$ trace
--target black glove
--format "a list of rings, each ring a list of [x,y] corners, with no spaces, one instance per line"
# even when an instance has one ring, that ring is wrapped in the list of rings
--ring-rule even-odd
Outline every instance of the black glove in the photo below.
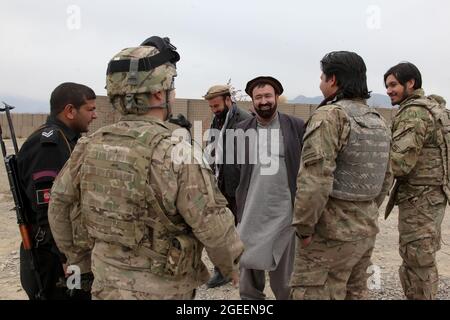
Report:
[[[184,115],[180,114],[179,114],[175,117],[171,116],[168,121],[171,123],[178,125],[189,130],[192,126],[192,124],[188,121]]]

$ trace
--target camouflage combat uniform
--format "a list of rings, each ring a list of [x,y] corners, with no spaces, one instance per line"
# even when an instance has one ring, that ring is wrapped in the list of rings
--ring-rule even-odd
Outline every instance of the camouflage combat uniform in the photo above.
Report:
[[[425,96],[423,89],[418,89],[400,104],[399,111],[393,120],[392,129],[391,165],[397,182],[392,193],[386,214],[388,216],[394,204],[399,206],[399,220],[398,224],[400,251],[403,262],[399,270],[400,278],[405,295],[409,299],[434,299],[437,292],[438,284],[438,274],[435,257],[437,252],[440,248],[441,234],[441,225],[444,215],[447,200],[443,189],[444,181],[444,166],[449,167],[442,155],[440,147],[445,147],[443,135],[432,114],[428,109],[445,110],[445,106],[440,106],[438,102]]]
[[[306,248],[302,248],[298,237],[294,269],[291,279],[291,299],[363,299],[367,291],[366,282],[368,278],[367,269],[371,264],[370,260],[378,230],[378,209],[392,182],[392,176],[389,166],[389,134],[388,129],[380,115],[367,107],[364,100],[341,100],[319,107],[309,120],[304,138],[302,157],[297,183],[298,188],[295,203],[293,224],[299,237],[313,236],[312,241]]]
[[[212,261],[228,277],[237,267],[237,262],[244,248],[234,227],[233,215],[226,207],[226,201],[215,186],[210,169],[199,161],[193,164],[174,163],[172,156],[174,148],[181,147],[171,140],[169,129],[162,120],[146,115],[139,116],[130,114],[125,116],[116,124],[102,128],[90,137],[81,139],[74,152],[53,186],[49,218],[57,245],[67,256],[69,263],[79,265],[82,270],[90,266],[90,252],[92,248],[92,268],[95,278],[92,289],[93,298],[101,299],[193,299],[195,289],[209,279],[209,274],[200,257],[204,246]],[[185,142],[181,148],[191,148]]]

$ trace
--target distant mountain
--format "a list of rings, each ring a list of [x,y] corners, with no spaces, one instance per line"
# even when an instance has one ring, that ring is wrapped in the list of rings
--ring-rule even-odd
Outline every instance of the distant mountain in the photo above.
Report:
[[[390,98],[386,95],[382,94],[372,93],[371,97],[368,102],[370,106],[377,107],[388,108],[392,108],[392,106]]]
[[[322,102],[323,98],[324,97],[308,97],[301,95],[300,95],[294,99],[289,101],[289,103],[306,104],[319,104]]]
[[[43,101],[24,97],[3,95],[0,94],[0,107],[3,107],[3,101],[16,108],[11,112],[22,113],[49,113],[50,109],[48,101]]]
[[[372,93],[371,97],[368,101],[369,106],[375,107],[392,108],[391,104],[390,99],[387,95]],[[301,95],[300,95],[294,99],[289,101],[289,103],[306,104],[319,104],[323,101],[323,97],[319,96],[315,97],[308,97]]]

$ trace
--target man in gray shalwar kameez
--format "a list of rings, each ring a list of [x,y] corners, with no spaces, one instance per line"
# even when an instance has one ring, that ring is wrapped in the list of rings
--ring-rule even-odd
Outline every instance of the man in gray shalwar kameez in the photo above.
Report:
[[[293,266],[295,243],[295,231],[291,226],[293,214],[293,202],[295,198],[296,186],[296,178],[299,168],[304,126],[303,120],[277,112],[277,101],[283,90],[281,83],[272,77],[259,77],[252,80],[247,84],[246,91],[252,99],[256,117],[242,122],[237,127],[244,130],[247,135],[257,139],[252,143],[248,141],[243,145],[236,144],[236,149],[245,147],[245,157],[244,164],[237,165],[240,170],[240,183],[236,193],[238,228],[241,238],[245,245],[245,251],[240,261],[240,295],[242,299],[264,299],[265,272],[269,271],[270,282],[271,288],[277,299],[282,300],[288,299],[290,290],[288,285]]]

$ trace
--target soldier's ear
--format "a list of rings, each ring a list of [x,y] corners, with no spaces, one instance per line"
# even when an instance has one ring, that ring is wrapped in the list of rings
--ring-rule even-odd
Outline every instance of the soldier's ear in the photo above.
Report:
[[[328,81],[332,82],[331,83],[330,82],[331,86],[337,86],[337,82],[336,75],[335,76],[334,74],[330,76],[328,80]]]
[[[163,102],[164,98],[165,100],[165,95],[163,91],[159,91],[153,94],[153,95],[155,99],[159,102]]]
[[[415,81],[416,80],[412,79],[408,81],[407,80],[406,86],[407,90],[412,92],[413,90],[414,92]]]

